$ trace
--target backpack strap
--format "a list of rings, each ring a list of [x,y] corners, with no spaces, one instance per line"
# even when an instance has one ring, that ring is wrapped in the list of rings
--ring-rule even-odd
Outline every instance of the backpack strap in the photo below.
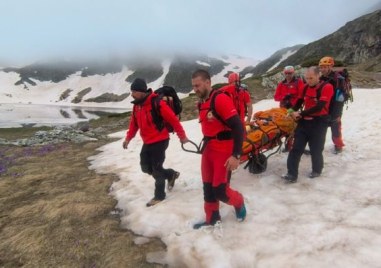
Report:
[[[334,81],[335,85],[334,86],[334,90],[335,90],[340,87],[341,87],[340,84],[340,80],[343,79],[343,78],[339,72],[337,71],[335,71],[334,74]]]
[[[309,86],[310,85],[306,84],[303,89],[303,96],[302,94],[303,100],[305,96],[308,88]]]
[[[323,87],[329,82],[324,81],[324,83],[323,81],[317,89],[316,92],[317,92],[316,94],[316,98],[319,100],[321,96],[321,94]]]
[[[159,131],[162,131],[164,127],[164,120],[160,112],[160,103],[161,99],[159,95],[158,96],[152,97],[151,100],[151,105],[152,109],[151,110],[151,114],[153,121],[153,122]]]
[[[238,84],[236,84],[235,93],[233,96],[229,96],[233,99],[233,103],[237,111],[238,115],[242,114],[240,112],[240,92],[242,89],[240,85],[240,83]],[[231,94],[225,93],[228,95],[229,95]]]
[[[137,107],[136,109],[136,104],[134,104],[133,107],[132,111],[132,115],[134,118],[135,125],[138,126],[137,124],[136,111]]]
[[[316,90],[317,94],[316,92],[316,97],[319,101],[321,94],[322,89],[328,82],[329,81],[324,81],[323,83],[322,81]],[[305,96],[308,88],[309,86],[310,85],[306,84],[303,89],[303,100]]]
[[[228,126],[227,124],[217,112],[215,107],[215,103],[216,97],[220,94],[224,94],[228,95],[227,93],[222,91],[216,90],[217,91],[213,92],[212,93],[210,104],[210,108],[209,108],[212,113],[214,117],[226,126]]]
[[[210,99],[210,103],[208,111],[212,112],[213,116],[223,124],[226,126],[228,126],[227,124],[222,118],[216,111],[215,105],[215,101],[216,97],[220,94],[228,94],[225,92],[221,91],[217,89],[213,89],[211,92]],[[199,114],[201,111],[201,102],[198,102],[197,106],[198,108]]]
[[[321,81],[323,82],[319,82],[321,83],[317,85],[316,94],[316,98],[319,102],[321,95],[321,94],[323,87],[329,83],[328,81]],[[303,90],[303,101],[306,94],[307,90],[309,86],[308,84],[306,85],[305,86]],[[329,105],[329,107],[330,107],[332,103],[332,98]],[[330,113],[330,108],[328,108],[328,113]],[[326,107],[322,108],[325,109],[325,108]]]

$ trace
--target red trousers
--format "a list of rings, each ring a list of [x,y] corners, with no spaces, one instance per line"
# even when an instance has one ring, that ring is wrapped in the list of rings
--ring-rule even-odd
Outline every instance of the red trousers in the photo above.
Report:
[[[229,204],[238,209],[244,204],[243,196],[239,192],[231,189],[228,180],[228,172],[224,165],[229,157],[231,156],[231,152],[223,152],[220,150],[215,150],[211,144],[208,144],[205,149],[202,155],[201,171],[202,175],[204,196],[204,208],[206,215],[206,222],[209,224],[213,224],[220,219],[219,208],[219,201]]]
[[[332,140],[335,146],[339,148],[341,148],[345,146],[342,136],[342,128],[341,117],[338,117],[331,120],[330,124],[332,136]]]

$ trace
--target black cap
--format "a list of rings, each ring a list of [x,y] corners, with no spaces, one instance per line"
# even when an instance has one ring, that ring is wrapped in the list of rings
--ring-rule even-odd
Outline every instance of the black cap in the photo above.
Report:
[[[138,78],[136,78],[131,85],[131,92],[132,90],[136,91],[141,92],[146,92],[147,90],[147,85],[144,79]]]

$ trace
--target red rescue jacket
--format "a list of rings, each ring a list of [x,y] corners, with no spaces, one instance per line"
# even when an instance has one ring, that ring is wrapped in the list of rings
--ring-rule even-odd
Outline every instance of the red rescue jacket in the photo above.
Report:
[[[126,140],[130,140],[135,137],[138,130],[140,130],[140,134],[144,143],[146,144],[150,144],[164,140],[169,139],[169,134],[168,129],[164,128],[160,131],[158,130],[153,121],[151,112],[152,108],[151,99],[158,96],[154,93],[152,93],[140,104],[134,104],[133,111],[130,120],[129,128],[126,135]],[[187,138],[184,130],[178,119],[172,110],[165,101],[160,101],[160,113],[164,120],[170,124],[180,139]]]
[[[279,83],[276,90],[274,97],[274,100],[280,102],[280,107],[285,107],[285,102],[288,97],[290,106],[285,108],[288,108],[293,107],[296,103],[298,99],[298,97],[301,93],[303,91],[304,85],[302,79],[294,77],[290,82],[289,84],[286,80],[286,79]]]
[[[200,111],[199,117],[199,121],[201,125],[203,135],[209,137],[215,137],[218,133],[231,130],[226,125],[214,116],[210,108],[211,98],[212,95],[210,95],[208,99],[204,102],[200,103],[199,109]],[[222,93],[217,95],[215,99],[215,109],[217,114],[225,121],[237,114],[237,112],[232,100],[228,95]],[[217,151],[226,152],[231,152],[233,149],[233,139],[229,140],[221,140],[213,139],[208,142],[208,146],[212,148]],[[215,94],[217,92],[212,92],[211,94]]]
[[[325,116],[329,114],[329,111],[331,100],[333,96],[333,87],[332,85],[328,83],[324,85],[321,89],[321,91],[320,98],[317,93],[317,89],[321,86],[323,82],[321,82],[313,87],[309,86],[306,89],[304,97],[302,92],[302,94],[299,98],[304,98],[304,103],[305,105],[304,110],[307,110],[312,108],[316,105],[319,100],[321,101],[325,101],[326,103],[322,110],[318,112],[309,115],[309,116],[314,117]]]

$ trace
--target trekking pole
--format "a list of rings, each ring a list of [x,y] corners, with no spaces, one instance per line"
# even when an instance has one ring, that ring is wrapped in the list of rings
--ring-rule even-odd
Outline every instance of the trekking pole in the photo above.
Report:
[[[202,153],[201,149],[201,145],[202,144],[198,145],[194,142],[189,140],[189,144],[190,143],[197,149],[195,150],[186,149],[184,146],[184,144],[181,144],[182,149],[186,152],[194,153],[199,154],[201,154]]]

